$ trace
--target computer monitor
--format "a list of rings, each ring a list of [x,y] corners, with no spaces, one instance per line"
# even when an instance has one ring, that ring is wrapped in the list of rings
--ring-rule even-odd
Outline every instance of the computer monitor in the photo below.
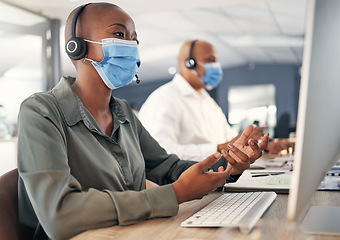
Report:
[[[296,221],[301,215],[303,211],[306,212],[306,206],[330,168],[340,157],[340,55],[340,1],[336,0],[309,0],[307,10],[307,18],[305,36],[305,41],[302,65],[301,79],[296,134],[296,141],[294,157],[294,169],[290,189],[287,214],[288,220]],[[331,212],[337,213],[337,220],[327,219],[330,221],[336,221],[337,227],[340,221],[340,206],[334,206],[331,211],[325,209],[320,212],[329,214]],[[338,232],[340,233],[340,228],[338,227]]]

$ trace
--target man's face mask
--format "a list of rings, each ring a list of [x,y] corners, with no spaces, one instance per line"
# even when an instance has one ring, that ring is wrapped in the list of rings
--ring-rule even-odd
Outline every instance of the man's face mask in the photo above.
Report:
[[[219,62],[211,62],[213,63],[208,63],[204,64],[205,70],[205,76],[202,77],[202,80],[207,90],[211,90],[218,86],[222,79],[223,74],[221,66]]]
[[[91,59],[85,58],[93,63],[92,64],[104,82],[110,89],[114,89],[122,87],[128,85],[133,80],[134,76],[138,73],[138,69],[140,65],[140,60],[136,41],[132,41],[119,39],[115,38],[105,38],[107,39],[102,39],[102,43],[83,39],[87,42],[101,44],[103,49],[104,57],[101,62],[97,62]]]

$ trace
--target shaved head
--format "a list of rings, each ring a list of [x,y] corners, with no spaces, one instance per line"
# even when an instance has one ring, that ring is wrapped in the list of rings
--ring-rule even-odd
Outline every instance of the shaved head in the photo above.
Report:
[[[189,57],[190,53],[190,49],[193,41],[196,41],[192,50],[192,57],[197,60],[202,61],[202,57],[206,58],[208,55],[210,58],[210,55],[217,56],[217,54],[213,46],[213,45],[206,41],[200,40],[189,40],[184,43],[181,47],[178,56],[178,64],[180,71],[181,72],[187,70],[185,66],[185,62]]]
[[[196,40],[192,50],[192,55],[191,57],[195,59],[196,65],[193,69],[189,69],[185,64],[186,60],[190,57],[190,51],[192,44],[194,40],[189,40],[184,43],[181,47],[178,56],[178,62],[179,72],[184,79],[197,91],[199,91],[205,87],[204,83],[199,79],[203,76],[205,76],[205,71],[204,64],[217,61],[218,58],[217,53],[213,45],[206,41]]]
[[[104,15],[108,13],[113,10],[125,12],[121,8],[116,5],[102,2],[103,3],[92,3],[86,6],[78,17],[76,25],[76,37],[87,38],[91,39],[92,35],[92,28],[98,27],[97,21]],[[71,35],[72,19],[73,21],[74,16],[77,11],[81,6],[79,6],[70,13],[66,21],[65,28],[65,43],[70,39]]]

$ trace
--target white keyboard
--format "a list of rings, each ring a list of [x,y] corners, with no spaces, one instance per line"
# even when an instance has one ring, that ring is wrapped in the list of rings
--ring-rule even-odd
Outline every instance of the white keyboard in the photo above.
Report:
[[[276,198],[276,192],[245,192],[243,193],[226,193],[214,200],[206,206],[196,213],[181,223],[181,227],[239,227],[240,231],[244,233],[249,233],[259,219]]]

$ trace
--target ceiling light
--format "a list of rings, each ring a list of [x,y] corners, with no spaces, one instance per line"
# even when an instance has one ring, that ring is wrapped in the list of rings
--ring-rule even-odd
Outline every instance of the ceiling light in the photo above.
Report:
[[[176,67],[172,66],[168,68],[168,72],[173,75],[177,72]]]
[[[301,36],[295,36],[275,35],[219,35],[220,39],[222,40],[230,46],[233,47],[303,47],[304,42],[304,38]]]

